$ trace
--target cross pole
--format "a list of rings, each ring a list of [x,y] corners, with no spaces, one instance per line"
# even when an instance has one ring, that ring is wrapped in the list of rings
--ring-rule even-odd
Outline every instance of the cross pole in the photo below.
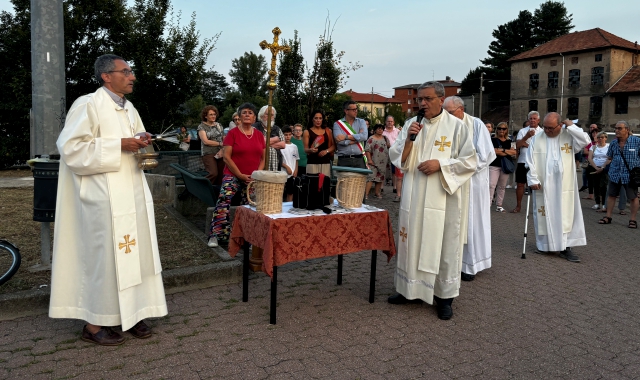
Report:
[[[292,49],[286,45],[279,45],[279,36],[281,33],[280,27],[275,27],[272,31],[274,38],[272,43],[268,43],[265,39],[259,45],[263,50],[268,49],[272,52],[271,67],[268,73],[270,77],[270,79],[267,84],[269,92],[267,120],[266,142],[265,153],[265,170],[268,170],[269,166],[269,149],[270,145],[269,141],[271,132],[272,108],[273,93],[277,85],[276,86],[275,78],[277,74],[276,69],[276,61],[278,52],[289,53]]]

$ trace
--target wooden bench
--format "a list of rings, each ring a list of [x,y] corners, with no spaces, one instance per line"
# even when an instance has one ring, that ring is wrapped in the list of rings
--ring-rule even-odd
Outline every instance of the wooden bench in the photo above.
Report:
[[[210,207],[215,207],[220,190],[220,186],[213,186],[207,178],[197,173],[190,172],[187,169],[180,165],[172,162],[169,166],[178,171],[182,176],[185,186],[185,191],[195,196]],[[179,196],[184,197],[184,193]]]

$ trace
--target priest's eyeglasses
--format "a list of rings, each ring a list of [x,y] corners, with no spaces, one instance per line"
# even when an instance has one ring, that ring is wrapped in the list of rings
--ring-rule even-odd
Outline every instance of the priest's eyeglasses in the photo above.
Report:
[[[416,100],[418,104],[422,103],[422,101],[429,102],[433,101],[434,99],[438,99],[438,97],[417,97]]]
[[[543,129],[546,131],[552,131],[556,129],[557,127],[561,125],[562,124],[557,124],[556,126],[550,127],[546,127],[546,125]]]
[[[109,71],[106,73],[111,73],[118,72],[122,73],[125,77],[129,77],[130,75],[134,74],[133,70],[125,69],[121,70],[115,70]]]

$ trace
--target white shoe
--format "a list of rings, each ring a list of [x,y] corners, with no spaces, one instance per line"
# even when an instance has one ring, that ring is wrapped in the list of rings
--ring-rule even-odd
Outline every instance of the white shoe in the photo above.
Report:
[[[206,244],[210,247],[218,247],[218,244],[217,237],[213,236],[211,236],[208,241],[208,244]]]
[[[596,205],[592,206],[592,209],[597,210],[600,208],[599,204],[594,204]]]
[[[505,212],[504,208],[500,206],[497,206],[496,211],[497,212]]]
[[[509,189],[513,187],[510,185],[506,185],[505,189],[506,188]]]

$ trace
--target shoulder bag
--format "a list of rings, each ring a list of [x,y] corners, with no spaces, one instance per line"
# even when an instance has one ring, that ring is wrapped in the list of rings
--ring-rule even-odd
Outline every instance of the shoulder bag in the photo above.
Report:
[[[625,166],[629,173],[629,185],[637,187],[640,186],[640,167],[635,167],[632,169],[630,169],[621,149],[619,145],[618,149]]]

